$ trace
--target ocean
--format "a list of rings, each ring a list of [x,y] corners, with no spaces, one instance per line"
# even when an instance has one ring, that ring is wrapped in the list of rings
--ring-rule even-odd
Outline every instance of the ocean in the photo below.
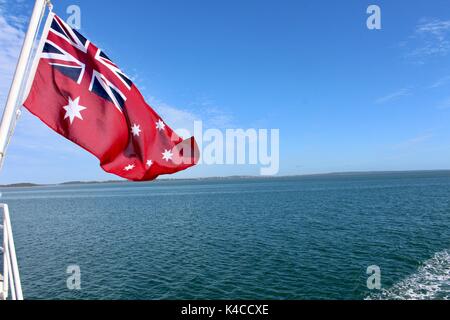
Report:
[[[336,299],[449,299],[450,292],[450,172],[410,172],[404,173],[349,174],[278,178],[240,178],[132,183],[87,184],[25,188],[2,188],[2,202],[9,204],[25,299]],[[67,268],[73,264],[80,267],[81,290],[69,290],[67,286]],[[381,290],[370,290],[367,286],[367,267],[377,265],[381,272]]]

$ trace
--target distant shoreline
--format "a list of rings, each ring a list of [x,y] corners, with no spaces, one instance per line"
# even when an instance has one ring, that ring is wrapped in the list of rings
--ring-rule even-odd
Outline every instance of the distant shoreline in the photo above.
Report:
[[[443,169],[441,170],[420,170],[398,171],[361,171],[337,172],[297,175],[275,176],[237,176],[215,177],[193,178],[182,178],[178,179],[162,178],[154,181],[152,183],[176,181],[178,182],[183,181],[209,181],[214,180],[259,179],[275,179],[298,178],[316,177],[348,176],[395,174],[415,174],[438,173],[443,173],[450,174],[450,169]],[[128,183],[133,183],[126,180],[108,180],[106,181],[71,181],[53,184],[21,183],[16,183],[12,184],[0,185],[0,188],[28,188],[39,187],[62,186],[96,184]]]

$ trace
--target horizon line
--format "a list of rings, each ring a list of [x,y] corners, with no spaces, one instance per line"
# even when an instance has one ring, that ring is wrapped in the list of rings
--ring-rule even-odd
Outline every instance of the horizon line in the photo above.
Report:
[[[124,179],[112,180],[103,180],[69,181],[57,183],[43,183],[23,182],[0,185],[0,188],[17,188],[55,186],[73,185],[82,184],[95,184],[118,183],[149,183],[161,181],[182,181],[205,180],[236,179],[280,179],[285,178],[306,177],[321,176],[344,175],[380,174],[411,173],[419,173],[446,172],[450,173],[450,169],[436,169],[422,170],[388,170],[356,171],[350,171],[318,173],[283,175],[268,176],[254,175],[241,175],[219,176],[204,177],[182,178],[167,178],[163,177],[152,181],[144,181],[140,182],[130,181]]]

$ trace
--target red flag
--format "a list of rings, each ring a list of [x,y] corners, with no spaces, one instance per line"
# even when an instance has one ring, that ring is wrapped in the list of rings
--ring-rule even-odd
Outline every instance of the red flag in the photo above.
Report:
[[[152,180],[163,174],[171,174],[189,168],[197,163],[199,152],[194,138],[183,141],[158,115],[146,102],[134,84],[108,57],[103,51],[99,49],[77,31],[72,29],[56,15],[52,14],[45,41],[30,94],[24,104],[27,109],[58,133],[82,147],[98,158],[104,170],[130,180],[139,181]]]

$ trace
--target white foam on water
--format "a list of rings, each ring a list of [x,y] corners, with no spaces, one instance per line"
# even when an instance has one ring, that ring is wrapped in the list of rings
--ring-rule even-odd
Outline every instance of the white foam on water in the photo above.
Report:
[[[366,299],[371,300],[449,300],[450,298],[450,254],[449,250],[445,250],[435,254],[434,257],[424,262],[418,269],[416,273],[395,284],[391,288],[382,290],[377,294],[371,295]]]

